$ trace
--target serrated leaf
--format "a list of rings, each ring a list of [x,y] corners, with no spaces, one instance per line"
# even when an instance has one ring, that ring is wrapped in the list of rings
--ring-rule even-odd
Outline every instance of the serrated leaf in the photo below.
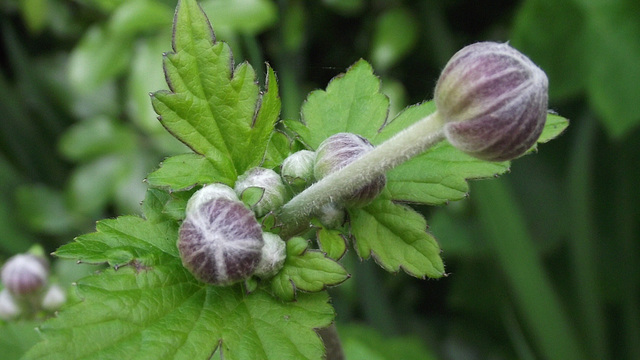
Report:
[[[214,182],[220,182],[230,186],[233,185],[233,179],[225,178],[225,174],[219,173],[214,165],[208,159],[201,155],[197,154],[182,154],[165,159],[161,164],[161,167],[149,174],[146,180],[150,186],[170,189],[174,191],[179,191],[191,188],[196,185],[206,184]]]
[[[268,145],[267,150],[265,157],[265,161],[263,162],[262,167],[268,168],[272,169],[280,165],[283,161],[291,152],[291,141],[288,136],[284,133],[280,131],[274,131]]]
[[[326,253],[328,257],[338,260],[342,258],[345,253],[347,249],[347,242],[345,237],[340,230],[330,229],[320,227],[317,232],[317,238],[320,250]]]
[[[355,238],[355,248],[361,258],[366,259],[372,256],[381,267],[388,271],[395,272],[402,269],[409,274],[421,278],[426,277],[437,278],[444,276],[444,265],[440,256],[440,247],[436,241],[426,230],[427,226],[424,217],[408,207],[391,202],[388,192],[384,193],[366,207],[355,209],[349,209],[352,234]]]
[[[380,92],[380,81],[373,73],[371,66],[365,60],[360,60],[350,67],[347,72],[334,78],[329,84],[325,90],[318,90],[311,92],[302,107],[302,122],[296,121],[290,121],[286,122],[287,127],[297,133],[303,142],[311,148],[316,149],[320,143],[331,135],[342,132],[348,132],[358,134],[369,139],[374,136],[387,119],[389,101],[387,97]]]
[[[157,189],[149,191],[144,208],[148,220],[137,217],[129,216],[99,222],[95,233],[84,235],[55,252],[58,256],[94,262],[110,262],[116,268],[77,281],[78,295],[81,301],[64,309],[57,317],[49,320],[39,329],[44,340],[30,350],[25,359],[205,359],[221,351],[224,359],[321,359],[323,355],[322,342],[314,330],[329,325],[334,315],[326,293],[298,294],[296,302],[283,303],[261,288],[248,295],[241,286],[215,287],[198,282],[182,265],[176,246],[178,222],[163,215],[163,203],[171,198],[170,194]]]
[[[308,241],[299,237],[295,237],[287,240],[287,256],[284,266],[280,271],[271,281],[271,287],[273,292],[282,299],[288,301],[292,301],[299,298],[300,294],[296,290],[302,290],[308,292],[317,292],[323,290],[328,286],[336,285],[342,283],[350,276],[342,265],[327,256],[320,251],[308,249]]]
[[[203,155],[212,163],[218,174],[222,174],[225,179],[235,180],[237,175],[258,164],[263,160],[269,138],[278,115],[280,106],[274,72],[268,68],[268,88],[261,99],[253,68],[246,62],[234,68],[230,47],[222,42],[217,42],[207,18],[194,0],[182,0],[178,5],[174,22],[173,51],[164,56],[165,74],[170,91],[159,91],[152,94],[152,104],[165,128],[199,154]]]

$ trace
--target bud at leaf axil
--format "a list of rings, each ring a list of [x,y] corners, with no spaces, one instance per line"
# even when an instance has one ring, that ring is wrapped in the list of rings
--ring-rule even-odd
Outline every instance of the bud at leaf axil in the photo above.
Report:
[[[260,188],[264,190],[261,198],[251,207],[259,218],[271,211],[275,210],[283,205],[285,201],[286,189],[280,176],[274,170],[258,167],[249,170],[238,178],[234,188],[236,193],[241,196],[243,191],[252,187]]]
[[[249,278],[254,272],[261,258],[261,253],[264,242],[261,228],[252,211],[246,208],[242,202],[224,197],[218,197],[201,204],[196,208],[191,208],[181,226],[179,232],[178,247],[183,265],[199,280],[208,283],[218,285],[229,285]]]
[[[314,176],[318,181],[330,174],[344,167],[355,160],[363,154],[372,150],[373,146],[368,140],[361,136],[350,133],[339,133],[331,136],[322,142],[319,146],[316,152],[316,158],[314,168]],[[352,206],[361,206],[365,205],[378,196],[386,184],[386,179],[385,175],[381,175],[372,180],[370,183],[359,189],[355,190],[351,196],[346,199],[346,204]]]
[[[546,74],[524,55],[507,44],[488,42],[480,42],[466,47],[457,52],[449,61],[442,72],[436,86],[434,97],[438,113],[445,123],[444,132],[446,137],[452,145],[474,157],[490,161],[501,161],[513,159],[523,154],[533,146],[540,135],[546,120],[548,101],[548,80]]]
[[[283,160],[281,174],[283,179],[290,185],[302,187],[312,181],[313,177],[313,172],[315,157],[315,153],[308,150],[302,150],[292,154]]]
[[[18,254],[9,259],[2,268],[1,274],[2,282],[7,289],[15,296],[25,296],[39,291],[47,283],[49,272],[48,264],[45,259],[39,257],[31,254]]]
[[[264,245],[262,249],[262,255],[254,274],[262,279],[268,279],[276,275],[283,266],[286,258],[286,243],[278,235],[266,232],[263,235]]]

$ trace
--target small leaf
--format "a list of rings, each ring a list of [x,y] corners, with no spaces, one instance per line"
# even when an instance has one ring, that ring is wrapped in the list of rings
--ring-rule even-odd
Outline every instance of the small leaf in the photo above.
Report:
[[[438,278],[444,276],[444,265],[440,256],[440,247],[436,241],[426,230],[426,222],[422,216],[408,207],[391,202],[387,192],[383,192],[383,194],[366,207],[355,209],[349,209],[352,233],[355,238],[355,247],[360,257],[366,259],[372,256],[381,267],[388,271],[396,272],[401,268],[409,274],[421,278],[425,277]]]
[[[569,125],[569,121],[566,119],[557,115],[552,114],[548,114],[546,121],[545,126],[542,133],[536,143],[545,143],[557,137],[564,132]]]
[[[167,82],[171,90],[155,92],[152,96],[152,103],[163,125],[175,136],[211,162],[217,173],[225,179],[235,180],[238,175],[261,163],[264,157],[269,138],[278,115],[280,106],[274,72],[268,68],[268,87],[261,100],[253,68],[246,62],[234,68],[231,51],[227,44],[215,41],[213,31],[206,17],[195,1],[184,0],[179,3],[174,22],[173,51],[165,55],[164,65]]]
[[[262,198],[264,194],[265,189],[261,187],[248,187],[241,193],[240,198],[244,204],[251,208],[257,204]]]
[[[276,130],[273,133],[268,145],[267,150],[264,161],[262,167],[268,168],[272,169],[279,166],[283,161],[291,152],[291,141],[287,135],[282,132]]]
[[[358,134],[369,139],[377,134],[378,129],[384,124],[387,117],[389,102],[388,98],[380,92],[380,81],[373,73],[371,66],[365,60],[360,60],[350,67],[346,73],[338,76],[331,81],[325,90],[317,90],[310,93],[302,108],[302,122],[294,121],[286,122],[287,127],[297,133],[303,142],[311,148],[316,149],[320,143],[331,135],[342,132],[348,132]]]
[[[165,159],[161,164],[160,168],[152,172],[146,179],[150,186],[154,187],[167,188],[173,191],[180,191],[191,188],[195,186],[215,182],[220,182],[230,186],[233,185],[232,179],[224,178],[225,174],[218,173],[216,167],[208,160],[204,156],[197,154],[182,154]]]
[[[347,241],[345,237],[340,230],[330,229],[320,227],[317,232],[317,238],[320,250],[326,253],[328,257],[337,260],[341,259],[344,255],[347,249]]]
[[[323,290],[328,286],[337,285],[348,279],[350,275],[346,271],[339,263],[327,257],[320,251],[308,249],[308,241],[299,237],[295,237],[287,241],[287,256],[284,266],[280,271],[272,280],[272,291],[279,297],[287,301],[292,301],[300,296],[296,294],[296,290],[300,290],[310,292],[317,292]]]

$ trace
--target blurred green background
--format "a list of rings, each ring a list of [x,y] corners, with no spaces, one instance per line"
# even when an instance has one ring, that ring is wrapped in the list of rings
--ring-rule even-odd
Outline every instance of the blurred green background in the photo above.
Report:
[[[514,161],[511,172],[497,180],[472,182],[469,199],[438,208],[420,207],[441,245],[449,276],[436,281],[383,272],[372,261],[360,262],[351,250],[343,260],[354,277],[331,292],[339,326],[348,359],[640,359],[640,248],[639,243],[640,177],[640,3],[636,0],[526,0],[522,1],[402,0],[203,0],[201,4],[213,23],[217,38],[231,44],[236,62],[249,61],[263,78],[265,60],[277,70],[283,103],[282,118],[295,118],[308,91],[325,87],[328,81],[360,58],[369,60],[382,81],[382,90],[391,98],[392,116],[406,106],[430,99],[440,70],[455,51],[473,41],[506,41],[533,59],[550,77],[550,108],[572,121],[564,135],[540,148],[537,154]],[[51,251],[82,233],[92,231],[97,219],[138,212],[146,187],[142,180],[164,157],[189,151],[158,124],[147,93],[165,88],[160,55],[170,49],[171,23],[176,0],[0,0],[0,261],[37,243]],[[7,359],[16,358],[37,339],[32,322],[0,323],[0,350]],[[70,282],[88,271],[70,264],[56,264],[59,278]]]

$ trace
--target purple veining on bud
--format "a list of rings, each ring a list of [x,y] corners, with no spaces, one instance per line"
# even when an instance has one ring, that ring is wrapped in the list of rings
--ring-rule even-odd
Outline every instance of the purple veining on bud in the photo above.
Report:
[[[316,152],[316,158],[314,168],[314,176],[318,181],[330,174],[344,167],[355,160],[363,154],[372,150],[373,146],[368,140],[361,136],[350,133],[339,133],[333,135],[322,142],[319,146]],[[375,198],[382,190],[386,184],[386,175],[381,175],[373,180],[368,184],[354,192],[353,195],[346,199],[347,204],[353,206],[361,206],[365,205]]]
[[[261,252],[264,242],[261,228],[252,212],[240,202],[221,197],[209,201],[200,205],[197,210],[189,213],[180,227],[179,234],[178,247],[183,264],[197,279],[204,282],[217,285],[229,285],[249,278],[254,272],[261,258]]]
[[[435,101],[438,113],[445,121],[444,130],[446,137],[452,145],[473,156],[484,160],[501,161],[513,159],[523,154],[533,146],[543,130],[546,119],[548,103],[548,80],[545,73],[528,58],[507,44],[488,42],[481,42],[464,47],[452,57],[442,72],[435,89]]]
[[[6,262],[2,268],[1,274],[2,282],[7,289],[15,296],[25,296],[36,292],[43,288],[47,281],[49,273],[49,267],[47,261],[40,257],[30,254],[19,254],[12,257]]]
[[[278,208],[283,205],[285,201],[286,189],[280,176],[274,170],[259,167],[255,167],[246,172],[237,179],[234,189],[238,196],[241,196],[243,191],[251,187],[263,188],[264,192],[261,199],[251,207],[259,218],[260,217]]]

